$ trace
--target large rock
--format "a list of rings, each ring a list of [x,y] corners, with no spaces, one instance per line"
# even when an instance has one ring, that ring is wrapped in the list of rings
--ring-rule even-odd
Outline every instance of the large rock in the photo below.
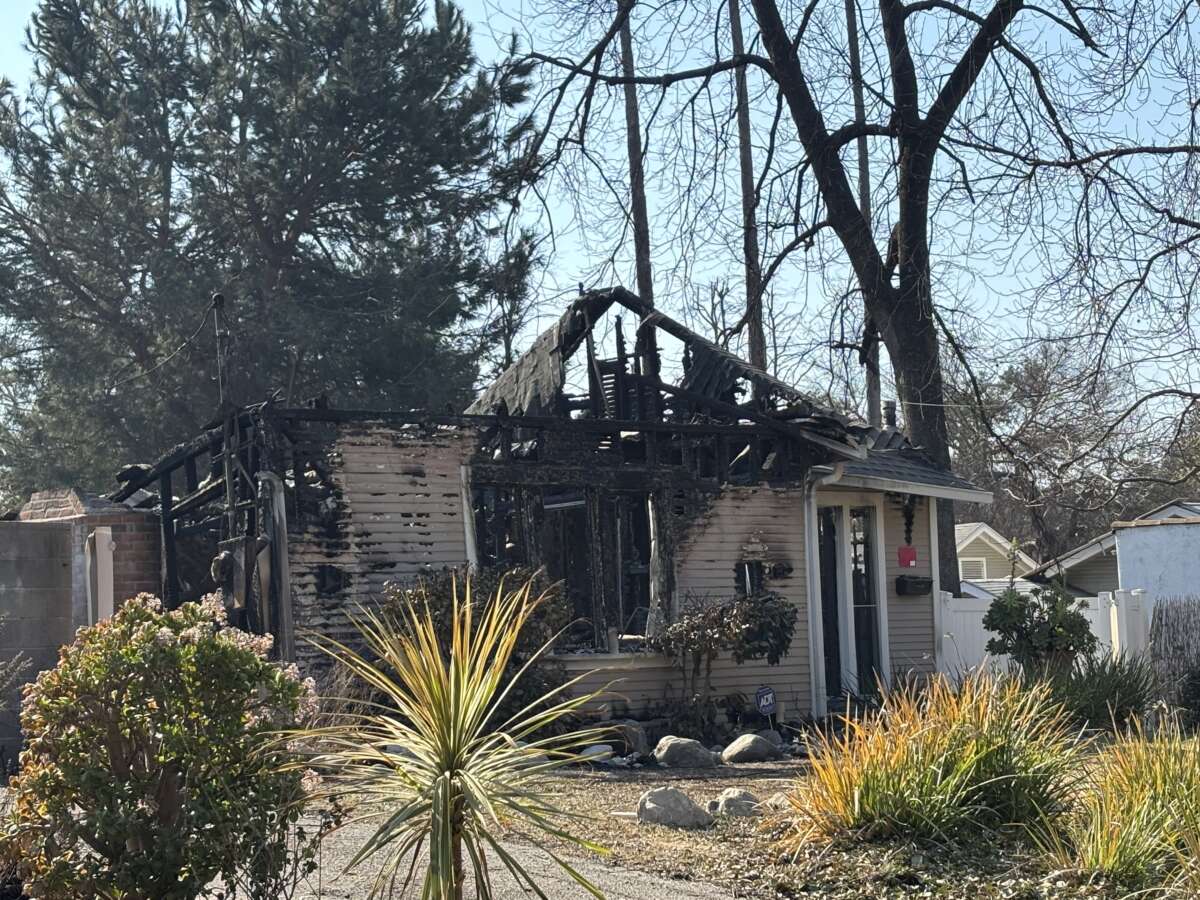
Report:
[[[755,734],[741,735],[727,746],[721,755],[722,761],[727,764],[747,763],[764,761],[779,758],[780,751],[767,740]]]
[[[680,789],[669,787],[658,787],[645,792],[639,799],[637,813],[639,823],[656,824],[680,828],[703,828],[712,824],[713,820],[711,815],[695,803]]]
[[[676,768],[703,768],[716,766],[718,757],[696,740],[669,735],[662,738],[657,745],[653,755],[659,764]]]
[[[784,742],[782,737],[778,731],[774,729],[768,729],[757,732],[758,736],[763,738],[777,748],[781,748]]]
[[[613,728],[616,738],[624,743],[626,755],[633,755],[639,757],[645,757],[650,755],[650,751],[647,734],[641,724],[633,720],[619,720],[613,723]]]
[[[598,762],[610,760],[614,754],[612,745],[608,744],[595,744],[587,747],[579,753],[580,761],[585,762]]]
[[[748,817],[758,815],[759,799],[749,791],[735,788],[727,788],[714,800],[709,802],[708,807],[709,813],[721,817]]]

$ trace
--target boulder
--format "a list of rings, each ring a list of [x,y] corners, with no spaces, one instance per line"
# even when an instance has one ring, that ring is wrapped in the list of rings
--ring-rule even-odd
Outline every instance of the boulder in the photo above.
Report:
[[[613,723],[613,728],[616,738],[624,743],[626,755],[641,757],[650,756],[650,751],[647,734],[641,724],[633,720],[619,720]]]
[[[612,745],[608,744],[594,744],[583,749],[579,754],[580,762],[599,762],[608,760],[612,758],[614,753]]]
[[[727,746],[721,755],[722,761],[727,764],[749,763],[775,759],[779,757],[780,751],[767,740],[755,734],[740,736]]]
[[[680,789],[669,787],[659,787],[647,791],[639,799],[637,810],[638,823],[656,824],[680,828],[702,828],[711,825],[713,821],[712,816],[696,804]]]
[[[718,757],[696,740],[668,735],[660,740],[654,751],[654,757],[660,765],[678,768],[706,768],[716,765]]]
[[[784,744],[783,738],[777,730],[773,729],[766,729],[758,732],[758,736],[766,740],[774,746],[778,748]]]
[[[723,791],[716,799],[709,802],[708,807],[709,813],[721,817],[747,817],[759,815],[759,799],[749,791],[735,788],[730,788]]]

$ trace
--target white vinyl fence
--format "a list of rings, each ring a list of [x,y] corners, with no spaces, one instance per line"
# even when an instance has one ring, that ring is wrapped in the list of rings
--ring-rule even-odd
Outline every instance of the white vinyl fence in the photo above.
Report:
[[[992,600],[957,596],[941,591],[941,647],[938,656],[941,672],[958,673],[989,661],[1003,668],[1008,662],[1007,657],[990,656],[985,647],[994,635],[983,627],[983,619]],[[1101,592],[1097,597],[1083,598],[1087,606],[1082,610],[1099,642],[1101,652],[1122,653],[1135,653],[1146,649],[1149,632],[1149,609],[1144,590]]]

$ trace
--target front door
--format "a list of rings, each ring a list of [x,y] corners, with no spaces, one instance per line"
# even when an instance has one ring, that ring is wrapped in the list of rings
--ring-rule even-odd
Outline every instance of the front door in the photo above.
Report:
[[[849,693],[864,697],[876,695],[886,672],[886,651],[881,640],[884,618],[879,567],[881,547],[876,506],[847,503],[843,505],[823,505],[818,507],[818,543],[825,682],[827,695],[831,700]]]

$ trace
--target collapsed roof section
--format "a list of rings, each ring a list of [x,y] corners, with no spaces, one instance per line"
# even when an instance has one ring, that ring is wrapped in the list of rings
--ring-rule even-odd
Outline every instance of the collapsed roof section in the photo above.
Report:
[[[536,338],[532,347],[504,372],[466,409],[468,414],[504,413],[519,416],[568,416],[577,412],[595,418],[644,419],[650,405],[655,403],[669,421],[753,422],[819,445],[845,459],[865,459],[867,451],[865,427],[830,409],[820,407],[800,391],[740,358],[644,302],[628,290],[619,287],[581,294],[554,324]],[[634,354],[626,355],[623,336],[618,330],[616,359],[598,359],[593,332],[597,324],[614,304],[638,316]],[[655,347],[649,332],[668,334],[683,344],[682,377],[672,385],[657,376],[658,364],[645,365],[646,346]],[[567,363],[585,346],[589,389],[587,398],[570,397],[565,390]],[[737,391],[744,386],[757,396],[754,402],[738,403]]]

